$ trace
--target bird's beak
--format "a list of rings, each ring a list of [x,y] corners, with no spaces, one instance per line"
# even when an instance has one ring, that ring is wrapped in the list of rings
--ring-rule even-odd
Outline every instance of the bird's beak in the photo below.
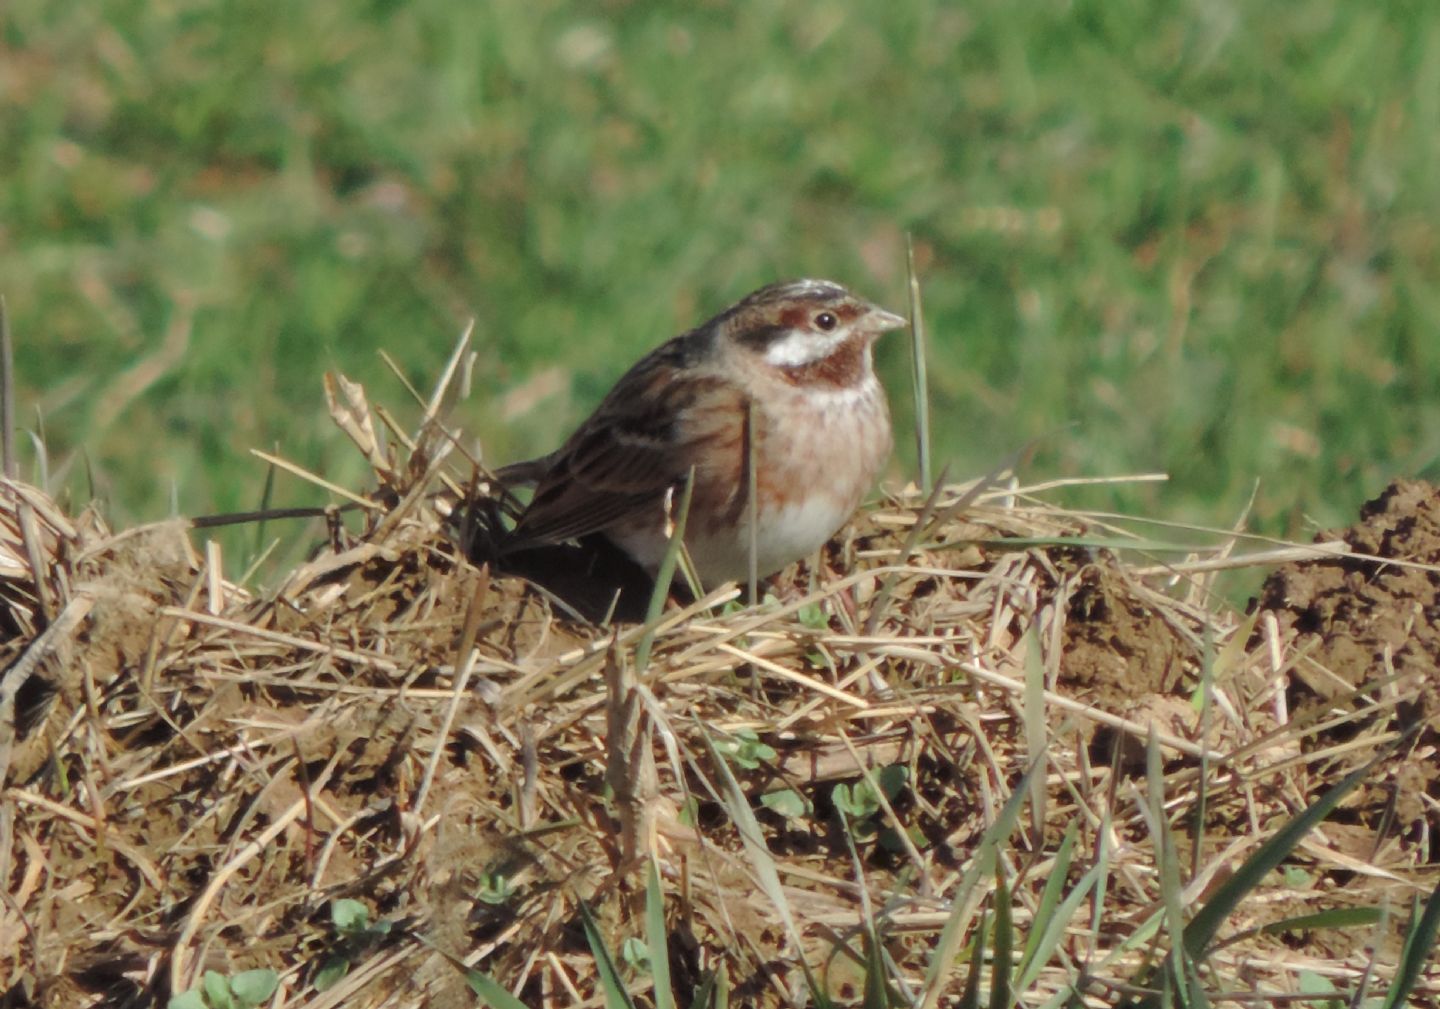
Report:
[[[876,306],[872,305],[863,320],[865,330],[877,336],[886,332],[908,327],[909,321],[903,317]]]

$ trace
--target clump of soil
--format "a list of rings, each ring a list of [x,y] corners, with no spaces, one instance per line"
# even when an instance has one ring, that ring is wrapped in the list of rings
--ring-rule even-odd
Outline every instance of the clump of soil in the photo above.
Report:
[[[1188,737],[1199,732],[1197,709],[1188,702],[1201,670],[1200,627],[1192,620],[1178,619],[1172,601],[1138,582],[1112,552],[1101,551],[1087,557],[1079,551],[1050,551],[1063,576],[1057,588],[1057,600],[1064,601],[1063,642],[1058,661],[1058,679],[1076,699],[1140,725],[1153,725]],[[1134,775],[1144,772],[1144,742],[1137,735],[1098,725],[1082,734],[1092,761],[1099,765],[1113,764]]]
[[[1277,569],[1266,581],[1258,601],[1262,618],[1274,618],[1274,634],[1284,646],[1289,683],[1288,699],[1296,720],[1338,719],[1338,723],[1308,737],[1313,748],[1335,747],[1361,735],[1414,731],[1409,744],[1387,764],[1383,777],[1368,789],[1359,804],[1371,824],[1392,811],[1413,830],[1426,821],[1430,832],[1440,831],[1440,778],[1434,774],[1434,755],[1440,743],[1440,489],[1422,481],[1397,481],[1361,509],[1359,521],[1348,528],[1321,534],[1316,541],[1340,541],[1350,546],[1350,555],[1294,562]],[[1263,623],[1257,627],[1257,643],[1266,633]]]
[[[1148,606],[1127,582],[1122,566],[1109,554],[1086,565],[1078,573],[1074,590],[1070,595],[1064,647],[1060,662],[1060,676],[1108,709],[1122,709],[1147,696],[1172,693],[1185,684],[1188,666],[1190,684],[1198,668],[1193,651],[1155,606]]]

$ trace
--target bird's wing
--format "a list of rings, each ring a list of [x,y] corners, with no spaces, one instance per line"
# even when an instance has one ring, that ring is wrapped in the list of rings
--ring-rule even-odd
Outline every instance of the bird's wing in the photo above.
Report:
[[[525,486],[530,487],[536,486],[552,466],[552,456],[543,456],[534,459],[508,464],[496,470],[495,475],[498,482],[508,488]]]
[[[521,541],[558,541],[604,530],[644,510],[660,508],[666,491],[682,483],[697,456],[723,447],[714,443],[736,428],[744,410],[742,390],[722,378],[676,366],[658,353],[642,362],[619,382],[594,415],[552,456],[549,471],[538,481],[534,497],[517,522],[515,532]]]
[[[596,428],[574,447],[581,451],[565,453],[537,487],[534,496],[516,524],[515,533],[522,541],[555,541],[574,538],[605,529],[645,507],[657,507],[667,489],[675,483],[673,459],[662,447],[632,442],[607,429]]]

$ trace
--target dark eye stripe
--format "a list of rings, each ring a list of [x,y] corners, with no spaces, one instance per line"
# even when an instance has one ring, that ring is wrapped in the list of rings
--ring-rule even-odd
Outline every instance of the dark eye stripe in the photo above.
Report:
[[[757,350],[761,350],[767,347],[779,338],[790,332],[790,327],[783,325],[767,325],[737,332],[736,337],[740,343]]]

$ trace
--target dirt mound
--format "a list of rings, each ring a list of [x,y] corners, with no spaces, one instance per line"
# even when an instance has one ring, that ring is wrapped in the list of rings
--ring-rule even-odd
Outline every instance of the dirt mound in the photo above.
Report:
[[[1294,566],[1268,585],[1262,614],[1252,622],[1214,607],[1204,573],[1228,562],[1229,542],[1154,564],[1142,541],[1113,526],[995,490],[983,495],[956,488],[932,502],[913,492],[868,511],[808,565],[782,572],[758,607],[737,603],[737,590],[670,604],[654,626],[586,619],[529,580],[476,566],[460,547],[451,503],[462,484],[439,475],[423,448],[398,464],[367,433],[366,409],[352,391],[347,427],[375,464],[378,488],[350,530],[336,524],[312,560],[262,596],[226,582],[215,549],[198,550],[173,526],[112,534],[93,515],[70,521],[32,488],[6,482],[0,495],[0,619],[9,664],[0,699],[26,715],[0,747],[0,1005],[159,1006],[204,972],[267,967],[280,973],[279,1005],[471,1004],[448,952],[501,981],[528,1004],[577,1004],[596,993],[595,961],[584,936],[581,902],[593,909],[611,951],[642,933],[643,867],[654,859],[664,886],[671,973],[690,989],[723,970],[735,1005],[782,1005],[803,988],[802,962],[841,1004],[858,1004],[863,922],[877,923],[893,982],[919,992],[977,843],[1037,760],[1038,783],[1003,861],[1017,929],[1034,929],[1059,843],[1102,860],[1108,878],[1100,931],[1080,901],[1062,956],[1030,979],[1029,998],[1065,992],[1092,963],[1086,995],[1101,1004],[1148,956],[1132,939],[1165,903],[1156,853],[1171,843],[1185,852],[1186,898],[1197,900],[1334,781],[1338,771],[1383,750],[1402,693],[1401,680],[1372,687],[1386,663],[1434,662],[1415,571],[1358,560]],[[1294,859],[1294,874],[1267,880],[1230,924],[1230,943],[1206,958],[1221,987],[1297,991],[1302,972],[1322,969],[1340,981],[1395,968],[1394,924],[1375,951],[1329,932],[1245,930],[1336,905],[1403,904],[1436,882],[1416,833],[1364,819],[1329,821]],[[1314,700],[1324,713],[1308,723],[1286,712],[1285,678],[1372,626],[1362,704],[1344,690]],[[1384,598],[1404,598],[1415,619],[1381,620]],[[1434,748],[1411,747],[1408,760],[1433,780]],[[367,917],[341,927],[336,908],[360,901]],[[1067,887],[1095,877],[1080,857],[1062,881]],[[1382,508],[1393,543],[1413,522]],[[350,972],[323,996],[315,991],[329,967]],[[1375,614],[1325,631],[1335,612]],[[1375,585],[1411,586],[1410,595],[1381,598]],[[960,975],[942,971],[937,984],[958,991]],[[1164,781],[1146,781],[1152,754]]]
[[[1358,736],[1374,742],[1413,730],[1411,741],[1351,806],[1357,820],[1370,827],[1394,819],[1411,838],[1431,837],[1430,861],[1440,859],[1440,777],[1433,772],[1440,738],[1440,489],[1421,481],[1397,481],[1361,509],[1360,520],[1349,528],[1324,534],[1317,539],[1347,543],[1353,552],[1345,557],[1295,562],[1277,569],[1266,581],[1258,603],[1265,622],[1256,632],[1277,643],[1289,681],[1287,699],[1296,720],[1321,725],[1310,738],[1311,749],[1333,751],[1338,762],[1359,751],[1349,746]]]

